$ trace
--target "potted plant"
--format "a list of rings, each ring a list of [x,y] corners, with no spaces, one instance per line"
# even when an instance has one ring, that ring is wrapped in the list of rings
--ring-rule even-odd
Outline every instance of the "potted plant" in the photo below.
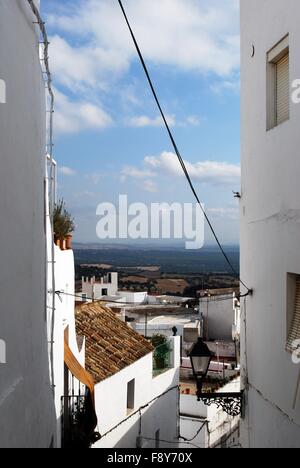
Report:
[[[166,368],[166,364],[167,358],[170,352],[171,348],[166,336],[157,334],[158,335],[154,335],[151,339],[151,342],[155,349],[154,354],[154,358],[157,369],[162,369]]]
[[[60,200],[55,206],[53,216],[54,236],[54,240],[57,245],[64,250],[66,248],[71,250],[71,246],[72,234],[75,229],[75,225],[74,220],[71,215],[68,211],[65,204],[64,200]]]

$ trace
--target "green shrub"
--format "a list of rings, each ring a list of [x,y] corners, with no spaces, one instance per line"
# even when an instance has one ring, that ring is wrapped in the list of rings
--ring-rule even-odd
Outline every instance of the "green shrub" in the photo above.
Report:
[[[73,233],[75,229],[75,225],[74,220],[71,215],[68,211],[65,204],[64,200],[60,200],[54,207],[53,218],[54,236],[58,239],[65,239],[69,235]]]

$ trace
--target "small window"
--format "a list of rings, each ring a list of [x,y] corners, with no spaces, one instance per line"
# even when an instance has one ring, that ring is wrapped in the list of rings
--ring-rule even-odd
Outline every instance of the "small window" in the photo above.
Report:
[[[300,339],[300,276],[289,274],[288,277],[288,334],[287,345],[286,347],[287,351],[293,353],[296,347],[295,342]]]
[[[102,296],[108,296],[108,289],[102,289]]]
[[[135,379],[134,379],[128,383],[127,388],[127,412],[129,413],[135,410]]]
[[[290,96],[289,63],[289,36],[287,36],[267,54],[267,126],[268,130],[273,128],[288,120],[290,116]]]

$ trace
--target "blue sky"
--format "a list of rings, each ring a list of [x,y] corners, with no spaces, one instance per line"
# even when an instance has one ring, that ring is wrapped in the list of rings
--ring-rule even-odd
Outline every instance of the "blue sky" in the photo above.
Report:
[[[96,242],[96,206],[102,202],[117,202],[119,194],[128,194],[131,202],[189,202],[193,199],[176,161],[171,145],[161,121],[116,0],[42,0],[42,13],[47,22],[47,29],[51,40],[50,61],[56,94],[55,131],[55,157],[59,164],[59,195],[65,199],[76,220],[76,240],[82,242]],[[238,191],[240,187],[239,18],[238,0],[123,0],[146,60],[160,99],[183,157],[186,161],[197,190],[224,244],[238,242],[238,206],[232,195],[232,190]]]

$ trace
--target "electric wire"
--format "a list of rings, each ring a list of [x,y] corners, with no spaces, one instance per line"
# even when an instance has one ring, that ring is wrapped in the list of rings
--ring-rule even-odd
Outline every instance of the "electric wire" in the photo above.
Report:
[[[121,305],[125,306],[126,305],[139,307],[144,305],[145,306],[149,306],[151,309],[151,304],[139,304],[132,302],[123,302],[106,299],[97,299],[86,296],[84,296],[84,299],[88,300],[94,303],[103,303]],[[239,298],[245,297],[249,295],[249,292],[248,294],[234,297],[218,299],[213,299],[213,297],[211,297],[209,301],[204,300],[208,298],[204,298],[200,299],[200,303],[203,304],[219,302],[223,302],[230,301],[239,300]],[[77,294],[73,294],[67,293],[63,291],[56,291],[55,294],[59,297],[62,295],[66,296],[71,297],[77,298],[82,300],[83,299],[82,295]],[[164,304],[158,304],[163,306]],[[168,306],[168,304],[165,304],[165,306]]]
[[[193,438],[189,439],[185,438],[181,436],[180,439],[181,439],[185,442],[189,442],[189,443],[194,441],[202,431],[205,426],[207,425],[207,421],[205,421],[201,426]]]
[[[142,435],[142,418],[143,416],[142,411],[146,409],[159,399],[162,398],[171,392],[175,390],[179,390],[181,386],[174,386],[169,389],[156,397],[135,411],[126,418],[121,421],[116,425],[102,435],[100,440],[102,440],[116,430],[122,425],[124,424],[135,416],[139,416],[139,437],[142,439],[152,441],[158,441],[158,439],[154,439],[146,437]],[[206,425],[206,421],[201,427],[194,438],[190,440],[183,437],[179,434],[178,440],[183,440],[185,444],[192,446],[195,448],[202,448],[192,443],[195,439],[200,433],[204,429],[202,428]],[[159,441],[164,443],[171,444],[176,444],[176,438],[172,441],[168,441],[163,439],[159,439]]]
[[[145,73],[153,95],[159,110],[169,136],[177,157],[193,194],[202,211],[206,221],[221,252],[234,275],[238,278],[239,282],[244,286],[249,293],[253,291],[247,287],[240,277],[240,276],[230,260],[222,245],[210,220],[200,200],[183,159],[179,150],[161,105],[156,91],[153,84],[152,80],[142,53],[132,28],[128,17],[124,7],[122,1],[118,0],[119,5],[121,9],[140,60]]]
[[[84,299],[91,301],[94,303],[103,303],[121,305],[125,306],[126,305],[134,306],[139,307],[145,305],[149,306],[151,309],[151,304],[139,304],[132,302],[122,302],[106,299],[97,299],[85,296],[84,295]],[[63,291],[56,291],[55,293],[58,297],[62,295],[63,295],[76,298],[83,299],[82,295],[78,295],[74,294],[66,293]]]
[[[144,405],[142,405],[139,409],[135,411],[126,418],[119,422],[119,423],[109,430],[102,435],[101,436],[101,440],[106,437],[117,429],[122,425],[132,418],[137,415],[141,415],[142,411],[146,409],[155,402],[159,399],[165,396],[171,392],[178,389],[181,388],[177,385],[170,388],[166,391],[154,398],[150,401]]]

